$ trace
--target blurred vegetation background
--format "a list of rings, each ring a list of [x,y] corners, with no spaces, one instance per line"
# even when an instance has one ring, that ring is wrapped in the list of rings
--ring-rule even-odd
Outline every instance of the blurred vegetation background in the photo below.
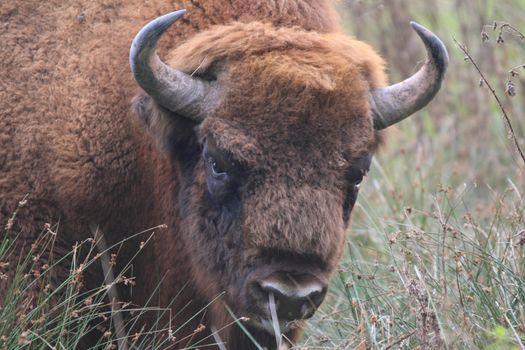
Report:
[[[525,147],[525,1],[459,0],[418,1],[406,0],[343,0],[338,3],[346,32],[373,45],[385,57],[392,83],[406,78],[420,67],[425,57],[424,49],[409,24],[412,19],[432,30],[443,40],[449,51],[450,63],[445,83],[437,97],[427,108],[387,131],[386,142],[375,159],[371,171],[363,185],[348,236],[347,252],[327,300],[309,325],[301,349],[525,349],[525,200],[525,164],[514,143],[502,110],[475,68],[476,64],[495,91],[514,129],[514,135],[521,150]],[[469,60],[454,39],[464,47],[473,59]]]

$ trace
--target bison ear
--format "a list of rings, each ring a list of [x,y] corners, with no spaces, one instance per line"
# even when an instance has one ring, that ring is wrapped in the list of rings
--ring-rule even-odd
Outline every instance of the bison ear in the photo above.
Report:
[[[166,109],[156,103],[154,99],[144,91],[140,91],[132,100],[132,110],[138,117],[144,127],[150,132],[162,149],[170,152],[177,148],[181,149],[190,145],[194,146],[198,144],[197,139],[196,131],[195,127],[199,124],[192,121]]]
[[[132,103],[132,109],[138,117],[145,127],[149,128],[151,124],[151,115],[153,111],[153,99],[149,95],[142,91],[133,98]]]

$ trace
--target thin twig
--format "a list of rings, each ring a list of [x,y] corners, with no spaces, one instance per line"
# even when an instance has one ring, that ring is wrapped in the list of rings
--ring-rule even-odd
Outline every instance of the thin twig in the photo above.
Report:
[[[492,94],[502,112],[512,137],[514,143],[524,163],[525,163],[525,156],[519,144],[516,136],[511,122],[499,98],[494,89],[488,81],[472,57],[468,52],[466,48],[454,38],[454,41],[463,52],[473,65],[478,72],[481,78]]]
[[[518,37],[522,40],[525,40],[525,35],[522,33],[517,29],[511,25],[507,23],[504,23],[500,25],[500,35],[502,35],[504,29],[507,28],[511,31],[512,31],[519,36]]]
[[[517,29],[508,23],[504,22],[499,22],[495,21],[491,24],[487,24],[483,25],[483,29],[488,28],[492,28],[493,30],[494,31],[499,28],[499,36],[500,38],[503,34],[503,29],[508,29],[507,33],[508,32],[512,32],[522,40],[525,40],[525,35],[522,33]]]
[[[282,340],[281,334],[278,317],[277,316],[275,300],[274,294],[271,291],[269,294],[269,305],[271,314],[274,333],[276,341],[277,349],[280,349]]]
[[[108,298],[110,299],[111,311],[111,316],[115,329],[117,338],[118,348],[120,350],[128,350],[126,331],[120,307],[118,294],[115,283],[116,283],[110,258],[108,257],[109,251],[103,232],[99,229],[97,225],[91,225],[90,227],[96,242],[97,248],[101,256],[101,263],[104,274],[104,282],[108,288]]]
[[[525,68],[525,63],[523,63],[521,64],[516,66],[510,69],[509,72],[515,71],[521,68]]]
[[[217,346],[218,346],[220,350],[227,350],[227,349],[219,334],[217,329],[213,326],[211,328],[212,334]]]

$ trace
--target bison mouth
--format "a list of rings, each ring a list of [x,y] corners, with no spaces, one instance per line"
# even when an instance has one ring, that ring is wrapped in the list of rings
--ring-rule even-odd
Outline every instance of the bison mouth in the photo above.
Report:
[[[300,273],[288,271],[274,271],[263,276],[256,274],[250,277],[245,285],[244,294],[246,304],[247,326],[257,334],[261,332],[275,339],[278,350],[280,347],[282,334],[289,339],[294,339],[296,334],[304,327],[305,320],[312,317],[324,299],[327,289],[326,283],[321,282],[320,278],[308,273]]]
[[[293,335],[304,328],[305,320],[286,320],[278,319],[273,312],[274,315],[252,315],[248,320],[246,324],[247,330],[254,338],[258,345],[262,346],[266,349],[286,350],[290,348],[288,340],[297,338]]]
[[[276,335],[280,336],[280,334],[286,334],[294,330],[302,328],[304,324],[304,320],[281,320],[277,318],[272,318],[271,315],[265,316],[255,315],[250,317],[248,323],[250,326],[261,331],[264,331],[272,335]]]
[[[305,322],[305,318],[297,319],[290,319],[279,317],[278,312],[291,305],[279,305],[286,301],[276,299],[274,293],[270,292],[268,295],[268,300],[267,304],[268,308],[266,312],[251,316],[247,324],[249,328],[255,331],[254,334],[260,334],[259,331],[267,335],[263,337],[266,344],[264,345],[272,349],[284,350],[290,347],[289,341],[296,338],[296,334],[304,327]],[[310,317],[314,314],[314,311],[310,312],[303,308],[308,314],[305,316]],[[284,312],[280,311],[281,315]]]

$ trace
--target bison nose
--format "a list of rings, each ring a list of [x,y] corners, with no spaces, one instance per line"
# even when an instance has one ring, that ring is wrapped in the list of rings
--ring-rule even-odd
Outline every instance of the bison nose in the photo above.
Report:
[[[315,312],[325,297],[327,286],[314,276],[310,275],[294,275],[283,272],[277,272],[262,280],[258,281],[260,289],[266,296],[265,300],[268,301],[271,293],[274,295],[277,315],[280,320],[287,320],[306,319],[312,317]]]

